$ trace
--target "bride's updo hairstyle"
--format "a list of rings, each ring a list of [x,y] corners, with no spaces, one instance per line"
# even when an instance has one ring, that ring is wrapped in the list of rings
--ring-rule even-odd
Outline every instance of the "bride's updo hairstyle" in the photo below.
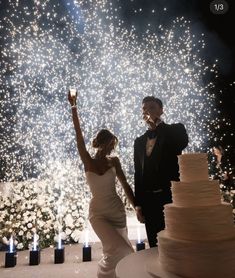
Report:
[[[110,143],[113,138],[115,141],[115,145],[116,145],[118,141],[117,137],[108,130],[106,129],[101,129],[98,133],[96,137],[96,138],[93,139],[92,146],[95,148],[99,148],[105,145]]]

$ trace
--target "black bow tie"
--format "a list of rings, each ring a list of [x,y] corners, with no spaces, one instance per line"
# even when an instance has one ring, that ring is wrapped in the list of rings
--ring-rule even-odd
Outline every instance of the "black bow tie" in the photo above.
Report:
[[[154,139],[157,135],[157,129],[151,130],[150,129],[146,131],[147,137],[150,139]]]

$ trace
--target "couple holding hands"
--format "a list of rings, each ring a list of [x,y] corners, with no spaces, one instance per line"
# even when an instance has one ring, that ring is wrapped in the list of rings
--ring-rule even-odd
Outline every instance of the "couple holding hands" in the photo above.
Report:
[[[184,125],[179,123],[170,125],[165,123],[160,119],[163,112],[163,105],[161,100],[153,96],[146,96],[142,102],[142,109],[143,117],[148,127],[147,131],[141,136],[137,138],[134,143],[134,170],[135,190],[133,191],[128,183],[118,158],[110,155],[114,149],[118,141],[117,137],[108,130],[104,129],[100,130],[93,140],[92,145],[97,150],[93,158],[87,150],[80,124],[76,103],[69,93],[68,97],[72,110],[72,117],[76,135],[78,152],[84,165],[86,179],[91,191],[92,195],[89,208],[89,220],[94,230],[101,241],[103,249],[103,254],[102,258],[99,262],[97,276],[99,278],[115,278],[115,268],[118,262],[124,257],[134,251],[127,235],[126,218],[125,208],[115,189],[116,177],[121,184],[130,203],[136,211],[137,218],[140,222],[145,224],[149,245],[151,248],[157,246],[157,233],[164,229],[165,225],[163,210],[165,204],[172,202],[171,193],[171,181],[175,181],[179,180],[179,170],[177,157],[188,144],[188,137]]]

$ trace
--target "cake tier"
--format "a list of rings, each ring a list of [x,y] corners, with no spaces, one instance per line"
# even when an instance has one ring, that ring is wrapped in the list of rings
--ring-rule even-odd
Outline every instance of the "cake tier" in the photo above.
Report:
[[[208,169],[207,154],[205,153],[190,153],[186,154],[180,155],[178,157],[180,173],[180,181],[185,182],[192,182],[190,181],[196,182],[194,181],[208,180]]]
[[[231,204],[223,203],[215,206],[188,207],[180,207],[173,204],[168,204],[164,206],[165,222],[166,226],[166,230],[169,236],[177,239],[181,239],[199,241],[204,241],[218,239],[224,239],[228,238],[235,237],[235,231],[233,221],[232,213],[232,209]]]
[[[159,248],[159,260],[161,265],[164,270],[182,277],[193,278],[219,278],[223,277],[230,278],[235,278],[235,238],[228,240],[218,240],[197,242],[182,240],[177,240],[170,237],[169,236],[166,231],[162,231],[158,234]]]
[[[221,197],[219,185],[219,182],[216,180],[209,181],[207,180],[208,181],[185,182],[172,182],[172,189],[171,187],[172,193],[173,203],[177,206],[206,206],[217,205],[221,203]]]

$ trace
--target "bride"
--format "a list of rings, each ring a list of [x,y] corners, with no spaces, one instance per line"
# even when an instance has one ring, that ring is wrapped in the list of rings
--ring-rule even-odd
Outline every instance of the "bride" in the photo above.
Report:
[[[104,129],[100,130],[93,142],[93,147],[97,149],[95,156],[91,157],[86,148],[79,121],[76,105],[73,105],[74,101],[69,92],[68,99],[72,108],[72,115],[74,127],[76,132],[77,146],[81,159],[84,165],[87,182],[90,188],[92,195],[92,197],[89,208],[89,220],[94,230],[101,241],[103,249],[103,257],[99,262],[97,276],[100,278],[115,278],[115,268],[117,264],[122,258],[131,253],[134,252],[130,242],[127,237],[126,216],[124,206],[115,189],[115,181],[117,177],[121,184],[130,203],[134,208],[134,197],[133,192],[127,181],[122,169],[118,157],[113,157],[109,156],[117,143],[117,137],[108,130]]]

